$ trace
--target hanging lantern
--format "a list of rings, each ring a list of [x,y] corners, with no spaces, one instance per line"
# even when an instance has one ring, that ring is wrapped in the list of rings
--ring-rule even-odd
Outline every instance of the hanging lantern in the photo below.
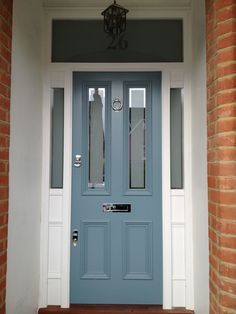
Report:
[[[117,37],[121,34],[126,30],[126,14],[130,11],[117,4],[116,5],[116,1],[113,1],[115,2],[111,5],[101,13],[104,17],[104,31],[113,37]]]

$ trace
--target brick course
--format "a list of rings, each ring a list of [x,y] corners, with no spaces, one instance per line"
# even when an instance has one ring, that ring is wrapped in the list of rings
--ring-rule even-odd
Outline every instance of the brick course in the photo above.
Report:
[[[11,62],[11,52],[12,30],[12,0],[0,0],[0,314],[4,314],[5,312],[6,279],[7,257],[7,236],[8,228],[7,230],[8,220],[8,183],[9,161],[9,144],[10,122],[10,106]]]
[[[236,313],[236,7],[235,0],[206,0],[206,23],[207,27],[206,31],[207,37],[207,79],[208,143],[208,181],[209,203],[209,230],[210,272],[210,314],[232,314]]]

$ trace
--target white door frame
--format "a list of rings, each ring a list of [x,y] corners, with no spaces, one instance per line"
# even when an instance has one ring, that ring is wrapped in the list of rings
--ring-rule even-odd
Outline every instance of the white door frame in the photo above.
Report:
[[[71,199],[71,171],[72,149],[72,72],[77,71],[131,71],[162,72],[162,157],[163,179],[163,260],[163,309],[170,309],[175,306],[184,306],[189,309],[193,309],[193,288],[192,225],[191,152],[191,37],[191,25],[189,8],[164,8],[153,7],[133,8],[128,18],[141,18],[163,19],[182,18],[184,23],[184,63],[151,63],[107,64],[98,63],[94,64],[82,63],[51,63],[50,59],[51,53],[51,24],[53,19],[97,19],[102,8],[57,8],[45,9],[44,32],[44,48],[43,123],[43,158],[42,181],[42,213],[41,236],[41,262],[39,307],[44,307],[48,305],[59,305],[65,308],[69,307],[70,284],[69,280],[70,276]],[[185,190],[170,190],[170,88],[184,88],[184,174]],[[50,98],[51,88],[60,88],[64,88],[64,100],[65,104],[64,119],[64,172],[63,189],[50,189],[50,125],[51,103]],[[181,215],[174,209],[182,204]],[[181,263],[183,271],[179,274],[176,270]],[[182,241],[179,248],[178,241]]]

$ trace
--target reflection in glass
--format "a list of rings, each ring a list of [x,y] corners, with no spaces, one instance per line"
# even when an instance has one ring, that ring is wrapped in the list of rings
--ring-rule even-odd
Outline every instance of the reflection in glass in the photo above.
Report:
[[[183,189],[183,131],[182,122],[183,108],[183,89],[179,88],[171,88],[170,93],[170,138],[171,160],[171,189]]]
[[[146,88],[129,88],[129,189],[145,189],[146,152],[146,95]]]
[[[63,150],[64,144],[64,88],[52,88],[52,95],[51,118],[51,188],[63,188],[63,156],[64,148]]]
[[[89,145],[89,176],[88,189],[104,189],[105,181],[105,137],[104,139],[105,133],[105,88],[99,88],[89,88],[88,92],[89,94]]]

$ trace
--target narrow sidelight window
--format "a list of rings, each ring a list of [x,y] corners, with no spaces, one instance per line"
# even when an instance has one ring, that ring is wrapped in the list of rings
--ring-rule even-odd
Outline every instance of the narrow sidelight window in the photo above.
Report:
[[[53,88],[51,92],[52,97],[51,106],[51,183],[50,185],[52,189],[59,189],[63,188],[63,164],[64,142],[64,88]]]
[[[171,189],[184,189],[183,176],[183,88],[171,88],[170,93],[170,141],[171,159]]]

